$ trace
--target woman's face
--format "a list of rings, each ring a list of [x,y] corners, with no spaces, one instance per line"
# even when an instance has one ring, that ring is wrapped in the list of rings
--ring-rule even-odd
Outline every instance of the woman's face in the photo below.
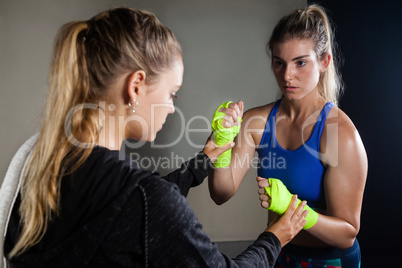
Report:
[[[314,49],[314,41],[307,39],[300,39],[294,38],[284,42],[275,44],[273,47],[272,56],[272,68],[280,89],[284,97],[289,100],[299,100],[315,90],[317,90],[317,85],[319,81],[321,67],[321,63],[318,59]]]
[[[171,68],[161,73],[157,82],[148,86],[145,95],[138,99],[139,102],[136,114],[141,117],[139,121],[142,126],[142,132],[139,139],[141,140],[152,141],[156,138],[156,133],[163,128],[162,127],[166,120],[168,114],[172,114],[175,110],[173,100],[177,91],[179,90],[182,84],[183,76],[183,63],[180,57],[172,66]]]

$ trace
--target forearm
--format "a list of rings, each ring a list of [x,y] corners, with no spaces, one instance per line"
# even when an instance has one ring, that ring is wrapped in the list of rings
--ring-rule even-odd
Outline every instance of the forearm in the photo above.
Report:
[[[162,178],[168,181],[176,184],[179,188],[182,195],[187,196],[190,188],[200,185],[203,181],[213,170],[212,162],[206,154],[201,151],[196,157],[182,164],[181,167],[172,172]]]
[[[215,168],[213,172],[212,171],[208,177],[208,183],[209,187],[210,195],[212,199],[216,204],[220,205],[224,203],[230,199],[235,193],[236,189],[233,176],[232,170],[229,166],[225,168]]]
[[[239,267],[274,267],[274,265],[281,249],[281,244],[279,240],[273,233],[269,232],[264,232],[259,236],[257,240],[242,253],[233,260]]]
[[[329,245],[332,246],[344,249],[346,249],[352,246],[356,237],[358,233],[358,228],[355,227],[350,223],[340,218],[332,216],[327,216],[319,213],[319,217],[317,222],[314,226],[307,230],[307,232]]]
[[[229,166],[224,168],[215,168],[213,172],[209,176],[209,187],[211,198],[219,205],[224,203],[230,199],[237,191],[246,174],[251,166],[251,162],[253,158],[254,154],[254,147],[248,147],[244,151],[245,146],[242,148],[235,146],[232,151],[231,162]],[[243,148],[243,151],[239,150]]]

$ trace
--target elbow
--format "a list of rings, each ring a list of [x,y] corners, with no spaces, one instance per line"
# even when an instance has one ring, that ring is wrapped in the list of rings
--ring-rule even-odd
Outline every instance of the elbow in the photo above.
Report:
[[[234,194],[224,193],[216,193],[210,192],[210,196],[211,198],[215,203],[216,204],[220,206],[221,205],[227,202]]]
[[[209,190],[211,199],[216,203],[214,204],[220,205],[224,204],[226,202],[234,195],[236,191],[234,190],[222,187],[215,187],[215,188],[210,185],[209,186]],[[219,190],[216,189],[218,188]]]
[[[356,229],[352,230],[354,231],[350,233],[351,234],[347,236],[339,246],[339,248],[343,249],[344,250],[348,249],[354,245],[358,232],[359,231],[357,227]]]
[[[228,201],[230,198],[221,197],[211,194],[211,196],[210,194],[211,198],[214,202],[216,204],[220,206],[221,205]]]
[[[220,206],[226,202],[227,201],[221,200],[213,199],[214,203],[219,206]]]
[[[351,238],[345,239],[345,241],[341,244],[339,246],[340,249],[344,250],[348,249],[353,246],[353,245],[355,241],[356,237]]]

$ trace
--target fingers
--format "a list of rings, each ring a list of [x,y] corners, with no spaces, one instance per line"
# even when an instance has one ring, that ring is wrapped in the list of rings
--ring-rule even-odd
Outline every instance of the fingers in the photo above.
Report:
[[[228,108],[221,108],[220,107],[219,112],[221,112],[232,118],[234,122],[236,122],[238,118],[239,114],[237,110],[236,112],[236,109]]]
[[[237,102],[239,103],[230,103],[228,107],[229,108],[220,108],[219,111],[226,114],[226,115],[223,119],[222,124],[223,126],[228,128],[233,126],[236,125],[240,125],[240,122],[238,121],[238,117],[242,118],[243,114],[244,105],[242,101]]]
[[[261,177],[257,177],[258,186],[262,188],[269,187],[269,184],[268,179],[263,178]]]
[[[270,199],[269,196],[268,196],[264,194],[262,196],[260,193],[259,198],[261,201],[266,201],[267,203]]]
[[[256,177],[257,181],[266,180],[268,179],[258,176]]]
[[[299,231],[304,227],[307,222],[307,220],[305,219],[308,213],[308,210],[304,210],[306,211],[303,211],[299,219],[298,220],[297,224],[298,224],[300,229],[299,230]]]
[[[292,198],[291,202],[288,207],[284,215],[283,216],[284,219],[291,219],[295,211],[297,204],[297,195],[294,195]]]
[[[204,148],[203,151],[210,159],[210,160],[214,163],[221,154],[228,150],[232,148],[236,144],[233,142],[229,142],[224,145],[220,146],[216,145],[214,141],[210,139],[209,140],[208,139]]]
[[[305,220],[303,219],[305,218],[300,216],[304,213],[303,211],[306,204],[306,201],[304,201],[298,205],[291,218],[294,222],[298,222],[300,219],[303,220]],[[297,201],[297,198],[296,199]]]
[[[294,224],[295,230],[296,232],[300,232],[303,228],[307,222],[305,219],[308,213],[308,210],[303,211],[304,205],[305,205],[304,203],[302,207],[302,202],[300,205],[294,213],[290,221],[290,222]],[[299,209],[300,207],[300,211]]]
[[[213,149],[217,149],[225,151],[231,148],[235,145],[235,142],[229,142],[221,146],[218,146],[211,138],[211,136],[209,137],[205,145],[205,147],[207,147]]]
[[[257,180],[259,188],[258,190],[259,198],[261,202],[261,206],[266,209],[267,208],[270,206],[270,202],[269,202],[271,198],[266,194],[265,187],[267,187],[269,186],[268,181],[267,179],[261,177],[257,177]]]
[[[226,115],[222,118],[223,122],[222,120],[222,126],[227,127],[225,128],[229,128],[235,125],[235,122],[232,116],[230,115]]]
[[[266,195],[266,193],[265,188],[259,188],[258,191],[259,195]]]
[[[221,154],[226,151],[234,147],[235,143],[236,142],[229,142],[225,144],[220,146],[216,145],[216,143],[212,141],[210,141],[206,144],[210,144],[208,145],[213,148],[213,150],[217,151],[217,153],[218,151],[220,155]]]
[[[241,110],[238,104],[234,103],[230,103],[229,105],[229,109],[230,108],[236,111],[237,115],[240,116],[241,116]]]
[[[261,207],[266,209],[269,208],[270,204],[269,200],[271,199],[269,197],[265,195],[263,197],[261,194],[260,199],[261,203]]]
[[[261,188],[269,187],[268,179],[267,181],[266,179],[258,182],[258,186]]]
[[[238,106],[240,110],[240,117],[243,117],[244,109],[244,103],[241,101],[239,101],[238,104]]]
[[[221,146],[217,146],[217,150],[221,151],[221,153],[222,153],[234,147],[235,143],[233,142],[230,142],[226,143],[227,144]]]
[[[297,195],[294,195],[288,208],[283,217],[284,220],[289,220],[290,223],[294,224],[295,227],[297,231],[299,231],[303,228],[307,221],[306,222],[305,218],[308,213],[309,212],[307,210],[303,211],[306,204],[306,201],[301,202],[297,207]]]
[[[280,217],[278,221],[268,227],[267,230],[273,232],[277,236],[280,241],[282,246],[286,245],[290,241],[300,232],[306,223],[305,217],[309,211],[303,211],[306,203],[305,201],[301,202],[299,206],[297,206],[298,200],[296,194],[292,198],[290,203],[285,213]]]
[[[261,203],[261,207],[265,209],[269,208],[270,204],[269,202],[263,201]]]
[[[213,148],[211,149],[218,147],[215,143],[212,138],[213,138],[213,137],[212,133],[211,135],[208,139],[205,145],[205,147],[209,148]]]

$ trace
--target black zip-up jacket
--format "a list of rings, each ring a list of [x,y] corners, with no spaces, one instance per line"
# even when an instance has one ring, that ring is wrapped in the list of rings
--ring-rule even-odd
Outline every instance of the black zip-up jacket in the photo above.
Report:
[[[199,185],[213,168],[210,160],[204,153],[200,153],[193,159],[186,162],[178,169],[162,178],[155,174],[141,169],[131,163],[128,156],[121,158],[118,151],[111,151],[102,147],[96,147],[82,166],[72,174],[62,178],[60,212],[50,223],[43,239],[24,253],[10,260],[10,268],[19,267],[93,267],[99,268],[108,267],[269,267],[273,266],[281,248],[278,238],[270,232],[265,232],[238,257],[231,259],[219,251],[216,245],[212,243],[205,233],[185,198],[190,188]],[[21,200],[17,198],[12,213],[6,236],[5,249],[6,254],[12,249],[19,235],[19,217],[18,208]]]

